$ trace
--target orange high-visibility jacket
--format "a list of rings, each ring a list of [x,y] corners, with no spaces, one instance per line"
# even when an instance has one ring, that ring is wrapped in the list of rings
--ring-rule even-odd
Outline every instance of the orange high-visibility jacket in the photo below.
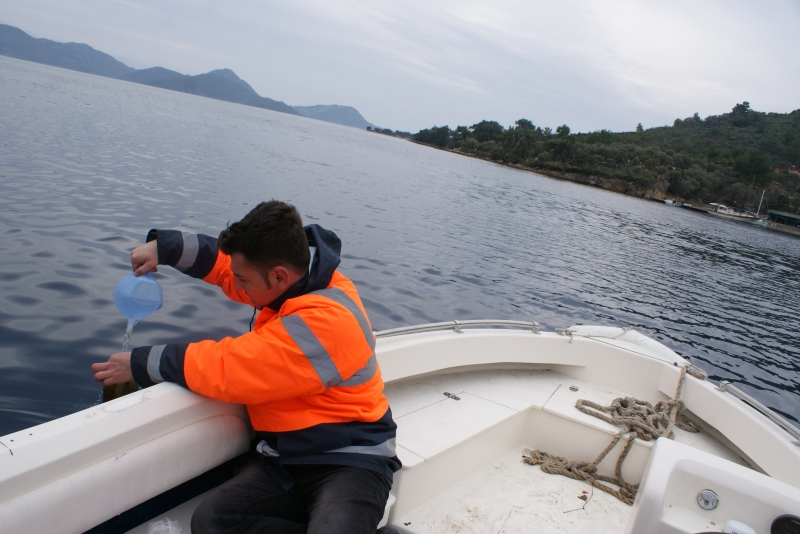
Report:
[[[179,383],[200,394],[212,398],[246,405],[253,427],[263,439],[258,451],[286,463],[328,463],[364,466],[388,476],[400,466],[395,453],[395,427],[383,389],[383,382],[375,354],[375,337],[354,284],[338,271],[340,242],[334,234],[314,224],[305,229],[314,253],[309,274],[259,313],[252,331],[235,338],[179,345],[140,347],[133,351],[131,363],[135,379],[143,387],[165,380]],[[215,239],[208,236],[157,229],[147,236],[158,240],[159,261],[219,287],[234,301],[252,305],[246,294],[236,290],[229,257],[217,249]]]

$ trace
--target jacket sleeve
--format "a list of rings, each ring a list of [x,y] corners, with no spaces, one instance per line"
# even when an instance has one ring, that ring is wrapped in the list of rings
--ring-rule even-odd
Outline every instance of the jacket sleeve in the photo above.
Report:
[[[319,307],[308,307],[270,322],[258,330],[235,338],[226,338],[219,342],[205,341],[189,345],[185,353],[183,368],[187,387],[202,395],[224,401],[248,404],[258,404],[320,393],[343,382],[368,362],[373,352],[355,318],[343,307],[336,305],[324,305]]]
[[[210,284],[219,286],[230,299],[245,304],[252,305],[251,301],[243,291],[238,291],[235,286],[233,274],[230,269],[230,257],[218,250],[217,238],[202,234],[172,230],[152,229],[147,236],[146,242],[157,240],[158,260],[160,265],[168,265],[192,277],[202,279]]]
[[[245,292],[237,290],[234,281],[234,276],[230,267],[231,261],[229,256],[219,251],[214,265],[211,271],[202,279],[207,283],[218,286],[231,300],[252,306],[252,302]]]
[[[183,367],[187,345],[183,344],[170,344],[165,345],[136,347],[132,350],[130,363],[133,376],[138,385],[144,388],[166,381],[176,383],[187,388]]]

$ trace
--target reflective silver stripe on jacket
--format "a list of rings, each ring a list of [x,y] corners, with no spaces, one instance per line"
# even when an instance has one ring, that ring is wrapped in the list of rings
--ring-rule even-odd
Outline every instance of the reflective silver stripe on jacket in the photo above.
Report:
[[[333,287],[331,288],[315,291],[309,294],[317,294],[329,298],[345,307],[357,320],[365,336],[366,340],[369,345],[370,349],[374,351],[376,341],[368,320],[354,300],[350,297],[342,290],[338,288]]]
[[[326,453],[352,453],[391,457],[396,456],[396,438],[392,438],[380,444],[372,446],[348,446],[328,451],[323,451]],[[274,457],[280,457],[280,453],[269,446],[265,440],[261,440],[256,447],[257,452],[265,456]]]
[[[372,446],[347,446],[342,448],[326,451],[326,453],[352,453],[391,457],[396,456],[396,438],[392,438],[380,444]]]
[[[281,317],[281,321],[284,327],[312,365],[324,386],[329,388],[342,382],[342,378],[332,359],[324,347],[302,318],[298,315],[290,315]]]
[[[192,267],[196,261],[199,249],[199,244],[197,234],[189,232],[181,232],[183,241],[183,249],[181,257],[174,267],[182,273]]]
[[[377,369],[377,361],[374,351],[365,365],[344,381],[335,364],[325,348],[313,332],[299,315],[289,315],[280,318],[282,323],[289,334],[313,366],[323,384],[328,388],[338,385],[347,387],[360,385],[369,381],[375,376]],[[330,288],[310,293],[320,295],[335,301],[345,307],[357,320],[371,349],[375,349],[375,338],[367,319],[353,299],[340,289],[336,288]]]
[[[157,346],[152,346],[149,352],[147,360],[147,367],[146,365],[147,372],[151,380],[155,383],[165,382],[160,372],[160,364],[163,351],[166,345],[159,345]]]
[[[373,352],[366,365],[357,371],[349,378],[338,385],[341,386],[354,386],[366,383],[374,377],[377,369],[377,361],[375,353]]]

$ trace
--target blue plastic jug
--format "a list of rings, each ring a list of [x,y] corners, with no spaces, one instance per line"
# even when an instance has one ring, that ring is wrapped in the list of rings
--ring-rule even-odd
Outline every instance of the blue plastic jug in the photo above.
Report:
[[[149,272],[137,278],[133,273],[129,273],[120,280],[114,289],[114,301],[119,311],[128,318],[128,324],[131,329],[136,322],[149,316],[163,306],[163,297],[162,288]]]

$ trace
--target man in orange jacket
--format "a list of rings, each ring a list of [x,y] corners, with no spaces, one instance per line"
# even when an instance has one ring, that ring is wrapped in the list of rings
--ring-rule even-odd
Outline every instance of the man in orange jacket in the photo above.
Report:
[[[317,225],[303,226],[296,208],[275,200],[259,204],[240,221],[229,225],[218,238],[169,230],[150,230],[146,243],[131,252],[133,271],[139,276],[163,263],[221,288],[229,298],[260,310],[252,331],[236,338],[136,348],[130,353],[114,353],[107,362],[92,365],[97,380],[108,386],[134,379],[143,388],[164,381],[174,382],[209,398],[245,404],[255,431],[259,461],[251,463],[212,494],[194,511],[192,533],[374,533],[383,513],[394,473],[402,466],[395,453],[396,426],[383,391],[383,382],[374,351],[376,340],[354,284],[336,269],[340,262],[341,243],[337,236]]]

